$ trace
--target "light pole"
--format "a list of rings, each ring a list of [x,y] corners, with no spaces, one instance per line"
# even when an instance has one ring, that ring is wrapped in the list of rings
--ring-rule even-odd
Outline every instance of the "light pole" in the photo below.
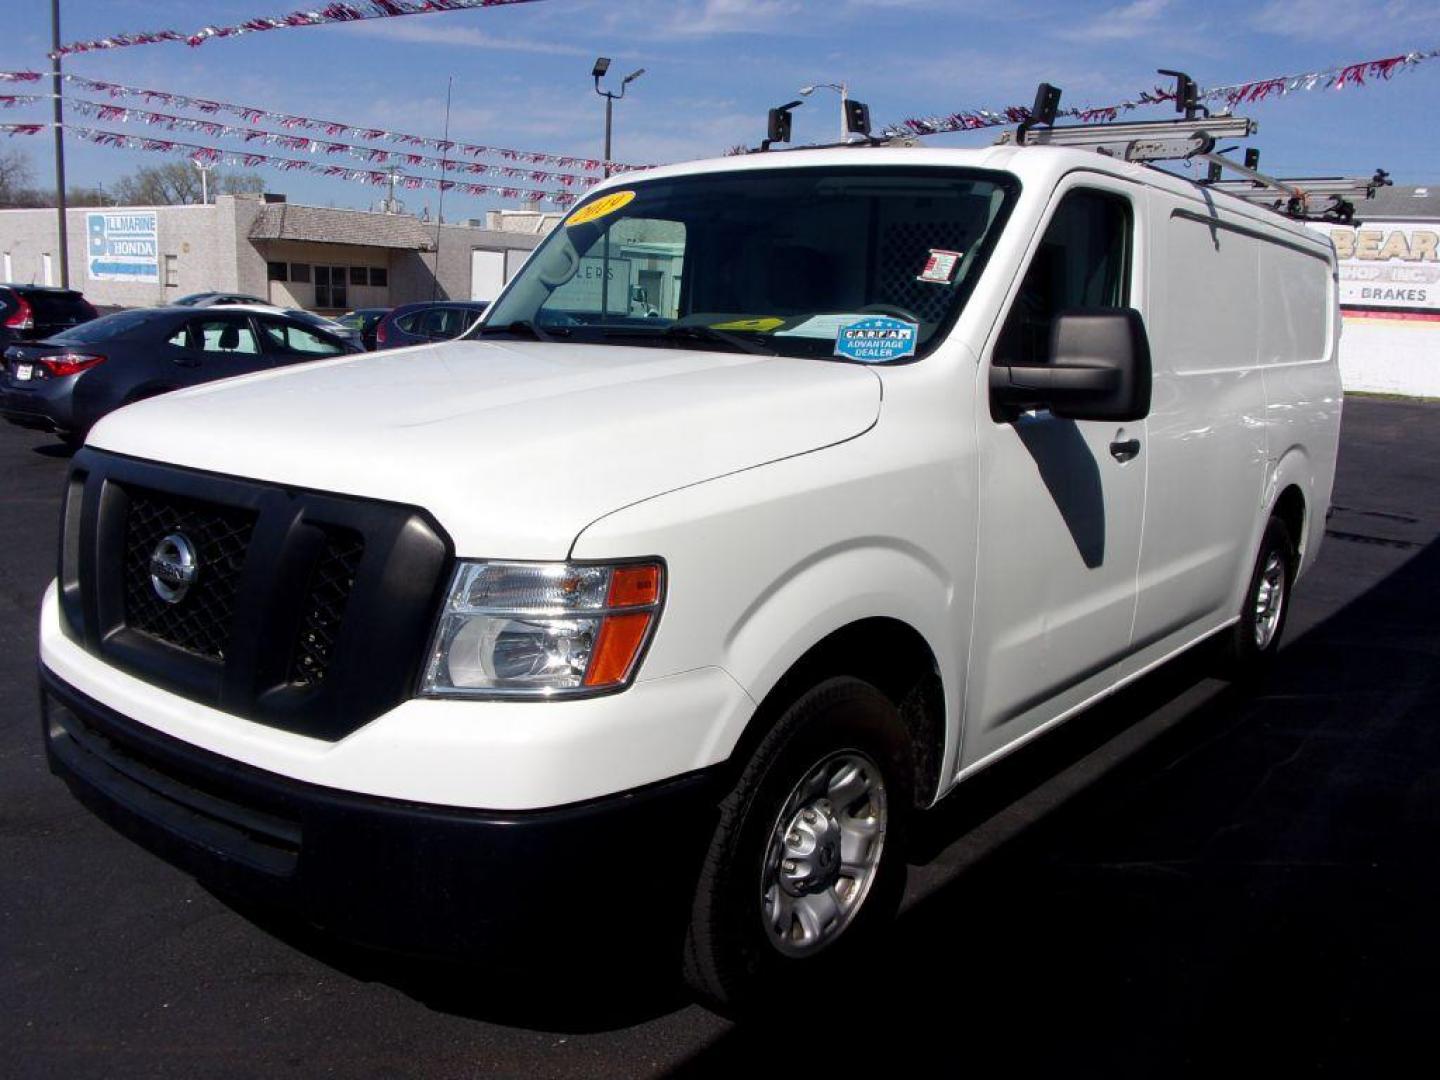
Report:
[[[611,159],[612,147],[612,118],[614,101],[622,99],[629,84],[645,73],[645,68],[638,69],[623,78],[619,94],[610,91],[602,90],[599,82],[606,74],[611,63],[610,58],[598,57],[592,70],[595,92],[606,99],[604,151],[604,173],[607,178],[610,174],[609,163]]]
[[[202,183],[202,205],[208,205],[208,174],[214,167],[213,162],[208,163],[197,157],[192,162],[194,166],[200,174]]]
[[[840,96],[840,142],[848,141],[849,130],[847,113],[848,95],[848,84],[842,83],[824,83],[814,84],[803,87],[799,90],[800,95],[807,97],[819,88],[828,88],[837,92]]]

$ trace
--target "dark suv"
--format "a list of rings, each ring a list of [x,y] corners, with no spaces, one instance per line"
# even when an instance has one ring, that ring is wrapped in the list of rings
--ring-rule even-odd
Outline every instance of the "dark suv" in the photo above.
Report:
[[[375,332],[376,348],[387,349],[453,339],[477,322],[488,306],[487,301],[440,301],[405,304],[395,308],[379,322]]]
[[[12,284],[0,284],[0,349],[13,342],[40,340],[96,318],[98,312],[78,291],[41,286]]]

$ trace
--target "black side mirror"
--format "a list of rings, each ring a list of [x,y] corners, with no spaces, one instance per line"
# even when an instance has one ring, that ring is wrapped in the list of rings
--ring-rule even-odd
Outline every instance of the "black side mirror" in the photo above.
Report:
[[[1059,418],[1134,422],[1149,414],[1151,391],[1151,360],[1147,334],[1140,313],[1134,309],[1070,309],[1057,314],[1051,329],[1050,364],[1011,366],[991,365],[990,386],[995,415],[1011,419],[1026,409],[1047,408]]]

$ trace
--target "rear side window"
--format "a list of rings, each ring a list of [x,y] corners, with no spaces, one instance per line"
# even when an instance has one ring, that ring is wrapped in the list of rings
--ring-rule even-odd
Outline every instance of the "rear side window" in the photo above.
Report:
[[[417,324],[420,317],[425,312],[411,312],[394,319],[394,325],[406,333],[417,333]]]
[[[1053,216],[1027,270],[995,347],[995,363],[1010,365],[1037,365],[1050,363],[1051,330],[1057,313],[1074,308],[1123,308],[1129,305],[1130,282],[1131,214],[1128,202],[1119,196],[1086,189],[1067,192]]]
[[[429,336],[440,337],[450,337],[459,333],[458,329],[454,329],[454,324],[457,320],[456,314],[452,309],[444,308],[437,308],[425,312],[419,327],[420,332]]]
[[[480,313],[464,308],[448,307],[437,309],[429,313],[429,317],[422,325],[422,332],[438,337],[449,338],[457,337],[480,317]]]
[[[345,351],[339,343],[316,332],[292,324],[269,319],[261,319],[260,324],[270,351],[311,356],[331,356],[340,354]]]
[[[195,319],[188,324],[190,347],[208,354],[233,356],[258,354],[259,348],[253,332],[248,323],[230,319]]]

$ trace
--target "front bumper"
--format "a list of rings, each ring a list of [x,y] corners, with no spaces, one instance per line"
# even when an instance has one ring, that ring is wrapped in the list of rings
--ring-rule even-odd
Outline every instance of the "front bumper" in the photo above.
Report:
[[[45,745],[50,767],[90,809],[123,833],[223,893],[293,914],[351,942],[412,954],[532,962],[537,956],[597,954],[676,942],[715,819],[719,774],[710,769],[613,796],[543,811],[503,812],[460,809],[361,795],[304,783],[215,755],[137,723],[76,690],[42,665],[40,676]]]

